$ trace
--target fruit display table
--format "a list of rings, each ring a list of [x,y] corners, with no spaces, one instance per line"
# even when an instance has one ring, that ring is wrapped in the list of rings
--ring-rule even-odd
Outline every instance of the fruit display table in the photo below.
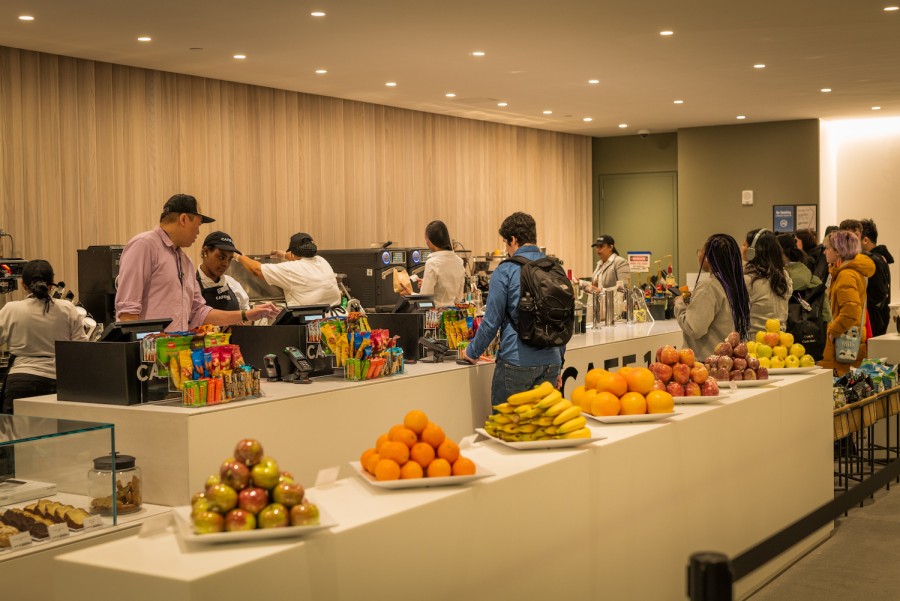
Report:
[[[484,440],[465,453],[496,475],[463,487],[399,491],[373,488],[354,475],[308,493],[339,525],[300,541],[207,546],[184,542],[172,531],[111,542],[62,556],[46,571],[61,599],[93,601],[97,587],[71,587],[72,582],[95,582],[105,590],[128,591],[130,601],[165,599],[195,600],[289,596],[293,599],[357,600],[366,598],[513,599],[680,599],[685,597],[685,566],[691,552],[714,549],[733,556],[833,498],[831,374],[821,369],[802,375],[784,376],[766,386],[736,390],[709,404],[675,406],[679,414],[661,422],[613,425],[591,424],[594,435],[607,438],[577,450],[517,451]],[[829,526],[738,583],[737,598],[743,597],[829,535]],[[381,431],[381,424],[369,424],[368,435]]]
[[[900,333],[888,333],[883,335],[871,338],[867,340],[867,355],[872,358],[885,358],[888,364],[896,364],[900,363]]]
[[[482,424],[490,411],[490,385],[494,365],[462,366],[451,360],[438,364],[420,362],[406,366],[406,373],[377,380],[349,382],[337,377],[315,378],[312,384],[262,383],[263,398],[199,408],[186,408],[154,404],[125,406],[58,401],[54,395],[17,400],[15,410],[22,415],[96,421],[115,424],[117,450],[135,456],[144,473],[145,501],[172,506],[185,504],[210,473],[216,472],[222,459],[216,441],[230,441],[248,437],[266,441],[266,451],[274,456],[288,458],[298,467],[292,470],[301,483],[315,482],[317,471],[328,466],[345,466],[373,441],[370,433],[388,430],[395,417],[417,407],[441,424],[449,436],[457,440]],[[583,382],[587,368],[649,363],[657,348],[666,344],[682,345],[682,334],[674,320],[654,323],[606,327],[573,337],[566,352],[567,393]]]

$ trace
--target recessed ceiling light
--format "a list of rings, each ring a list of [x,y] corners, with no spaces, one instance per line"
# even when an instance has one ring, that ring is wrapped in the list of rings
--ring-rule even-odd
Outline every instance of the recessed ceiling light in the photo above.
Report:
[[[873,106],[872,105],[871,110],[881,110],[881,107],[879,106]]]
[[[755,64],[752,66],[756,69],[762,69],[766,68],[766,65],[761,63],[757,64]]]
[[[508,103],[506,102],[500,102],[496,105],[499,107],[507,107],[508,105]]]
[[[741,120],[745,120],[746,118],[746,116],[744,115],[738,115],[736,118],[736,119]]]
[[[543,113],[545,115],[550,115],[554,112],[551,110],[544,110]]]
[[[314,72],[317,74],[321,74],[319,75],[326,74],[327,74],[327,70],[325,69],[318,69]]]
[[[481,57],[485,56],[485,52],[483,51],[473,51],[471,54],[472,56]]]
[[[628,124],[626,123],[620,123],[618,126],[618,127],[623,129],[628,127]]]
[[[592,80],[588,80],[588,83],[592,85],[600,84],[598,79],[590,79]]]
[[[828,93],[832,92],[832,89],[830,88],[822,88],[820,91],[823,93]]]
[[[247,58],[246,55],[242,54],[236,54],[232,57],[235,59],[242,60]]]
[[[396,87],[397,85],[397,83],[395,82],[387,82],[385,85],[388,87]]]
[[[583,121],[588,122],[590,122],[594,120],[590,117],[585,117],[584,116]]]
[[[684,104],[684,100],[680,99],[677,99],[672,102],[677,105]]]
[[[326,16],[326,13],[321,11],[315,11],[310,13],[310,15],[314,17],[322,17]]]
[[[449,98],[453,98],[456,97],[456,94],[451,92],[449,92],[445,94],[445,97]]]
[[[20,15],[17,19],[24,21],[33,21],[34,17],[30,15]]]
[[[884,11],[889,12],[896,11],[900,10],[900,6],[888,6],[883,9]]]
[[[142,36],[137,38],[137,40],[141,42],[148,42],[152,41],[152,38],[148,36]]]
[[[665,31],[660,31],[659,34],[661,36],[672,36],[674,33],[674,31],[668,30],[663,30]]]

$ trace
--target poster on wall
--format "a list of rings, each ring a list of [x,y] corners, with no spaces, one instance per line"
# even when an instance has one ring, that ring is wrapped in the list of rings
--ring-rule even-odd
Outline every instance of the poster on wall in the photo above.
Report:
[[[775,205],[773,208],[773,231],[776,233],[790,233],[794,231],[795,227],[795,205]]]
[[[651,253],[648,251],[628,251],[627,253],[630,270],[633,273],[639,272],[642,273],[648,273],[649,269]]]
[[[817,205],[812,204],[810,205],[796,205],[796,229],[810,229],[815,232],[817,231]]]

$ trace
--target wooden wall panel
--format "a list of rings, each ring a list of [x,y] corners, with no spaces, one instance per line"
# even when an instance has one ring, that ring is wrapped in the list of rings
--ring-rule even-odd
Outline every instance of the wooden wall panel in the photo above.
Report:
[[[173,193],[184,192],[197,196],[204,211],[219,220],[201,231],[201,237],[216,228],[230,232],[243,252],[257,254],[285,248],[292,232],[311,232],[321,248],[357,247],[391,240],[397,245],[422,245],[424,226],[433,219],[444,219],[453,237],[478,253],[500,247],[497,228],[504,217],[517,209],[532,213],[538,222],[539,241],[581,275],[591,272],[591,138],[155,71],[0,47],[0,227],[14,235],[18,255],[51,260],[59,278],[75,285],[77,274],[77,249],[93,244],[121,243],[156,224],[163,203]],[[196,261],[199,243],[188,252]]]

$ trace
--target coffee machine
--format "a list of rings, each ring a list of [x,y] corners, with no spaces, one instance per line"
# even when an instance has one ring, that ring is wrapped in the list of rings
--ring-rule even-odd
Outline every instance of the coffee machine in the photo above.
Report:
[[[400,298],[393,288],[393,271],[407,271],[407,251],[403,249],[379,248],[363,249],[319,250],[318,254],[329,262],[333,270],[337,273],[347,275],[343,281],[352,298],[358,299],[367,311],[391,312]]]
[[[115,300],[121,255],[124,245],[95,245],[77,251],[78,257],[78,298],[84,307],[97,322],[105,324],[113,323],[115,319]]]

